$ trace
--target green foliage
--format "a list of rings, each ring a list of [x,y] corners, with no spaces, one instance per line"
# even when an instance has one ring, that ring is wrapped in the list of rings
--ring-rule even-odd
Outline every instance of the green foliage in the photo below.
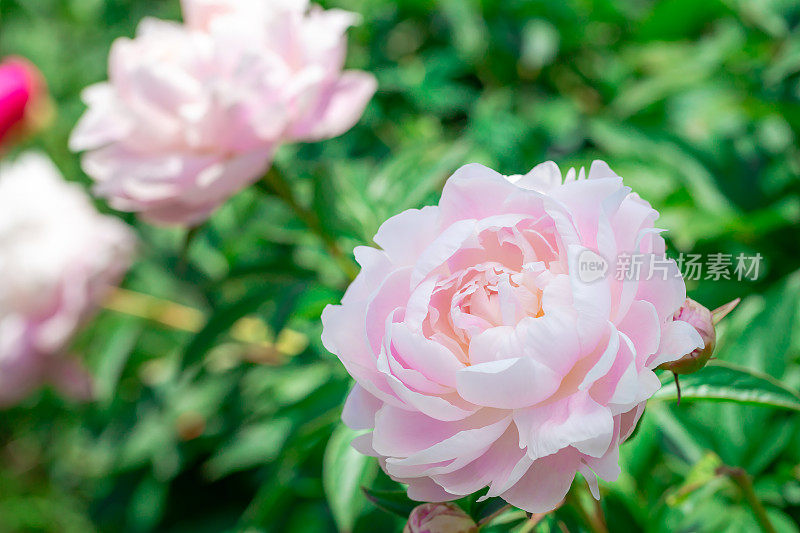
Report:
[[[323,462],[323,486],[335,520],[340,531],[349,532],[353,530],[357,519],[365,508],[366,499],[361,487],[370,486],[377,473],[378,466],[375,459],[361,454],[349,444],[358,434],[341,424],[333,433],[327,445]],[[372,501],[372,495],[367,495]]]
[[[622,447],[620,481],[601,485],[606,519],[612,531],[755,531],[758,527],[738,488],[715,472],[718,464],[744,467],[755,479],[755,490],[779,531],[795,532],[800,519],[800,423],[796,413],[800,376],[798,223],[800,219],[800,4],[786,1],[446,0],[325,0],[324,5],[361,12],[364,23],[350,31],[349,65],[376,73],[381,87],[359,125],[339,139],[281,149],[277,162],[303,206],[319,219],[329,238],[345,251],[369,242],[380,222],[403,209],[434,203],[445,179],[461,164],[477,160],[507,174],[523,173],[542,160],[554,159],[563,167],[604,159],[663,214],[658,227],[669,228],[670,253],[760,253],[765,260],[758,281],[690,281],[689,296],[712,308],[741,295],[743,304],[722,326],[715,365],[684,379],[684,403],[651,402],[636,437]],[[253,188],[233,197],[195,236],[184,255],[182,231],[153,228],[125,214],[140,236],[142,255],[123,284],[130,293],[147,295],[174,311],[166,322],[105,309],[77,340],[72,351],[82,355],[97,378],[97,401],[78,406],[45,391],[0,414],[0,532],[203,531],[399,531],[404,520],[378,508],[406,514],[413,503],[369,460],[351,452],[338,417],[351,380],[321,344],[319,317],[325,305],[339,300],[347,280],[322,243],[281,201]],[[44,71],[58,110],[54,125],[24,147],[46,150],[69,180],[89,185],[65,140],[83,109],[78,96],[85,86],[104,79],[107,51],[114,37],[131,36],[141,17],[179,18],[179,0],[0,0],[0,52],[26,55]],[[579,530],[579,521],[565,509],[544,520],[536,531]],[[508,531],[519,526],[516,518],[490,530]],[[726,403],[698,401],[709,394]],[[462,501],[475,514],[487,510]]]
[[[722,401],[782,408],[800,412],[800,394],[766,375],[743,367],[712,361],[702,371],[680,378],[681,400],[690,401],[698,400],[707,401]],[[654,400],[678,400],[678,392],[676,382],[665,384],[654,396]]]

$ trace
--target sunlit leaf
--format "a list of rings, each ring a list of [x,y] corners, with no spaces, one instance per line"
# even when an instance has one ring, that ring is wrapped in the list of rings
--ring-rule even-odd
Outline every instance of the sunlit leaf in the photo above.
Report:
[[[206,463],[206,470],[212,479],[218,479],[235,472],[262,465],[276,458],[288,436],[291,428],[290,422],[285,419],[276,419],[246,427],[233,436],[229,443],[222,447],[217,454]]]
[[[378,467],[376,459],[359,453],[349,444],[358,433],[341,424],[333,433],[326,448],[323,460],[323,471],[322,478],[325,494],[338,528],[342,532],[351,532],[358,517],[365,507],[366,499],[360,487],[370,484],[377,472]]]
[[[219,308],[213,313],[204,326],[192,340],[184,351],[181,365],[185,368],[201,360],[212,347],[219,337],[227,331],[240,319],[254,312],[270,298],[274,295],[276,288],[269,285],[254,290],[244,297],[229,305]]]
[[[800,412],[800,394],[765,374],[720,361],[711,361],[702,371],[686,376],[680,376],[681,392],[681,401],[708,401],[731,402],[787,409]],[[655,400],[677,401],[677,390],[674,383],[668,383],[653,396]]]

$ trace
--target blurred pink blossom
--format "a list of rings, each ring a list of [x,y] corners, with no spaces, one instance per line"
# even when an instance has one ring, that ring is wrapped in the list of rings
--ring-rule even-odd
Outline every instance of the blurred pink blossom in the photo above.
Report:
[[[266,171],[277,148],[285,142],[322,140],[342,134],[357,122],[377,87],[374,77],[362,71],[343,70],[346,52],[345,31],[358,20],[355,14],[339,10],[323,10],[302,0],[259,1],[187,0],[183,2],[185,25],[148,18],[140,23],[135,39],[120,38],[113,44],[109,59],[109,81],[86,88],[84,98],[89,108],[72,134],[70,146],[75,151],[88,150],[83,159],[84,170],[97,181],[96,191],[119,210],[140,212],[145,219],[156,223],[197,225],[234,193],[257,180]]]
[[[49,381],[69,395],[84,398],[90,393],[90,381],[79,363],[65,353],[69,341],[81,323],[91,315],[111,286],[119,280],[128,267],[134,244],[132,233],[117,219],[99,214],[79,186],[65,182],[51,162],[41,154],[25,153],[12,162],[0,164],[0,405],[17,402],[38,385]]]
[[[666,263],[670,276],[619,280],[612,275],[582,277],[580,259],[587,254],[596,260],[612,258],[623,252],[662,256],[666,245],[654,223],[659,214],[635,193],[603,162],[594,162],[588,176],[571,170],[564,179],[554,162],[543,163],[524,176],[505,177],[477,163],[460,168],[446,183],[439,205],[401,213],[384,222],[374,239],[381,249],[361,247],[354,252],[362,270],[338,305],[326,308],[322,317],[324,346],[338,356],[357,382],[344,408],[343,419],[351,428],[373,430],[353,440],[356,449],[377,457],[389,476],[408,485],[409,497],[420,501],[447,502],[489,487],[484,498],[498,497],[533,514],[553,510],[564,497],[579,470],[597,497],[597,477],[614,481],[619,474],[619,445],[632,433],[648,399],[661,387],[653,369],[703,345],[694,327],[673,317],[686,298],[685,285],[673,260]]]

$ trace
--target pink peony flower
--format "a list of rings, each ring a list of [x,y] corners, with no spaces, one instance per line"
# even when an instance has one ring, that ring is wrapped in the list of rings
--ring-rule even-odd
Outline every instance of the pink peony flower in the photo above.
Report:
[[[0,165],[0,404],[10,404],[19,400],[40,383],[51,381],[71,395],[87,396],[89,384],[86,374],[75,360],[63,354],[68,342],[79,325],[92,313],[111,285],[123,275],[128,266],[133,246],[132,233],[116,218],[100,215],[80,187],[64,182],[57,170],[46,157],[32,152],[18,157],[13,163]]]
[[[45,95],[44,84],[41,76],[35,66],[23,58],[10,57],[0,62],[0,146],[7,143],[12,133],[30,124],[37,114]]]
[[[156,223],[193,225],[201,222],[231,195],[262,176],[280,143],[326,139],[344,133],[356,123],[377,87],[373,76],[360,71],[342,71],[346,50],[345,32],[358,18],[346,11],[310,8],[305,0],[267,2],[223,0],[185,0],[184,5],[185,25],[153,19],[142,20],[134,39],[118,39],[112,47],[109,60],[109,81],[86,88],[84,98],[89,108],[70,137],[73,151],[88,150],[83,159],[84,170],[97,181],[96,191],[118,209],[141,212],[145,218]]]
[[[621,253],[641,253],[643,258],[659,258],[665,251],[665,242],[653,225],[659,213],[622,183],[606,164],[596,161],[587,178],[571,169],[563,183],[559,168],[552,162],[541,164],[526,175],[507,178],[477,163],[460,168],[447,182],[438,206],[406,211],[384,222],[374,239],[382,249],[359,247],[354,251],[362,269],[338,306],[327,306],[322,317],[324,346],[338,356],[357,382],[346,403],[342,419],[353,429],[371,429],[352,443],[363,453],[375,455],[390,477],[407,484],[410,498],[425,501],[448,501],[489,487],[485,497],[498,497],[531,513],[551,511],[564,497],[577,471],[582,473],[597,497],[597,476],[607,480],[617,479],[619,444],[631,434],[649,398],[661,385],[652,369],[702,346],[698,333],[689,324],[672,319],[685,300],[685,286],[674,261],[663,261],[667,276],[615,276],[612,271],[586,282],[578,264],[582,256],[610,262]]]
[[[415,507],[411,513],[407,522],[402,533],[478,533],[479,529],[471,517],[455,504],[439,503],[429,503]]]

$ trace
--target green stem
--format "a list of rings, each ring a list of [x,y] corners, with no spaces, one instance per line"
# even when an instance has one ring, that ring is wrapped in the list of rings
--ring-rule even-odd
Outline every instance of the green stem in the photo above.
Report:
[[[737,485],[754,514],[756,519],[764,533],[776,533],[776,530],[772,524],[764,507],[755,492],[751,476],[742,468],[723,465],[716,470],[718,474],[726,475],[730,479]]]
[[[479,529],[485,526],[491,524],[489,523],[513,507],[509,503],[479,521],[477,525]]]
[[[274,164],[260,182],[267,191],[283,200],[292,210],[295,214],[323,243],[327,250],[350,281],[356,277],[358,271],[354,263],[342,250],[334,238],[324,229],[323,224],[316,212],[302,205],[297,199],[291,187]]]
[[[178,255],[177,271],[178,275],[182,277],[185,275],[188,268],[189,258],[189,252],[192,244],[197,234],[201,228],[201,226],[192,226],[187,228],[186,232],[182,240],[180,249]]]
[[[570,505],[576,512],[589,530],[593,533],[609,533],[607,528],[598,508],[595,508],[595,514],[590,513],[585,509],[580,500],[580,496],[578,493],[578,485],[573,485],[566,497],[566,503]]]

